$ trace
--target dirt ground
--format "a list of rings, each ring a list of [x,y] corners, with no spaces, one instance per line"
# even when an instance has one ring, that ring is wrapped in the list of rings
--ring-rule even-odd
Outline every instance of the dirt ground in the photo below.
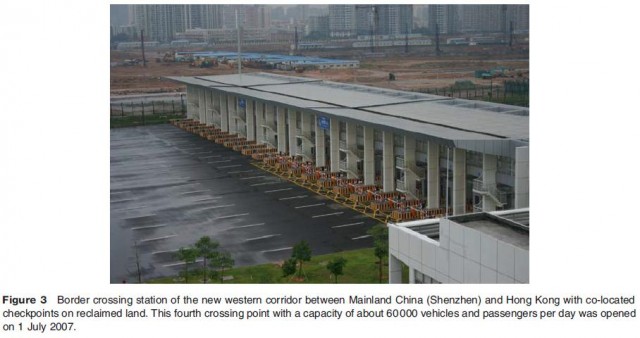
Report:
[[[457,55],[453,56],[415,55],[394,55],[389,57],[361,59],[360,69],[338,70],[308,70],[301,74],[288,71],[269,70],[269,72],[287,75],[302,76],[341,82],[355,83],[404,90],[430,89],[448,87],[460,80],[468,80],[479,85],[489,85],[493,80],[475,79],[474,72],[479,69],[491,69],[498,66],[506,67],[516,78],[519,74],[528,79],[529,74],[529,65],[528,54],[520,53],[511,54],[473,56]],[[188,63],[174,63],[156,62],[156,58],[160,56],[160,52],[148,52],[146,57],[148,61],[146,68],[141,65],[124,66],[120,65],[112,66],[110,74],[111,94],[119,95],[183,91],[184,85],[161,79],[165,76],[200,76],[230,74],[235,73],[236,69],[223,64],[212,68],[191,68]],[[111,63],[120,63],[128,59],[142,58],[140,52],[111,51]],[[264,71],[265,70],[244,67],[242,71],[246,73]],[[388,81],[389,73],[394,73],[396,81]],[[496,79],[493,83],[501,83],[503,79]]]

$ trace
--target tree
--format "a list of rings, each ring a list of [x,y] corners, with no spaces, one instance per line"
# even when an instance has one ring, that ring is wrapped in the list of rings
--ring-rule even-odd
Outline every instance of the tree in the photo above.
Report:
[[[343,269],[346,265],[347,260],[345,258],[341,257],[337,257],[332,260],[327,264],[327,268],[335,277],[335,283],[338,283],[338,276],[343,274]]]
[[[188,283],[188,278],[189,274],[188,269],[189,264],[194,263],[198,255],[198,251],[194,248],[189,247],[187,248],[181,247],[177,253],[176,256],[178,259],[185,262],[184,272],[183,272],[185,280],[185,283]]]
[[[292,252],[292,258],[296,260],[299,264],[298,277],[302,277],[302,266],[304,261],[311,261],[311,250],[307,242],[303,240],[295,245]]]
[[[207,282],[208,271],[207,266],[207,260],[213,259],[217,256],[218,252],[216,250],[219,246],[218,242],[214,241],[208,236],[203,236],[196,242],[195,246],[198,252],[198,256],[203,258],[202,275],[203,273],[203,283]]]
[[[218,254],[215,260],[214,261],[216,265],[216,267],[220,269],[220,280],[222,284],[224,280],[224,273],[225,269],[229,269],[232,268],[235,263],[235,262],[231,256],[228,252],[224,252],[219,254]]]
[[[379,272],[379,282],[382,283],[382,278],[383,274],[382,270],[383,264],[383,259],[388,256],[388,229],[386,225],[380,225],[380,224],[368,230],[368,234],[372,236],[374,241],[374,255],[378,258]]]
[[[283,277],[286,277],[294,274],[296,270],[296,264],[297,262],[295,258],[291,258],[283,262],[282,268],[283,272]]]

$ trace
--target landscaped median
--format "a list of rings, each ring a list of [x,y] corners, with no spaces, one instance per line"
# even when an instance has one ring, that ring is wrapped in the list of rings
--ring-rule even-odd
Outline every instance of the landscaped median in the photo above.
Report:
[[[232,276],[223,283],[334,283],[335,278],[327,268],[327,264],[335,258],[342,257],[346,259],[346,264],[343,270],[343,274],[338,277],[338,283],[379,283],[378,269],[378,259],[375,255],[373,247],[359,250],[347,251],[331,254],[313,256],[309,262],[305,262],[303,270],[304,279],[300,279],[296,276],[283,277],[282,265],[274,263],[252,266],[233,268],[225,272],[225,276]],[[147,281],[149,283],[184,283],[184,277],[166,277]],[[383,283],[387,283],[387,271],[386,262],[383,261]],[[202,283],[202,279],[194,276],[189,279],[189,283],[197,284]],[[221,283],[218,279],[213,283]]]

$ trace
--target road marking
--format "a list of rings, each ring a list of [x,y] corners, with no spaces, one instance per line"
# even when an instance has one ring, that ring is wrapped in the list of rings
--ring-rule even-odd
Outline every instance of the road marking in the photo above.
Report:
[[[159,224],[161,225],[156,225],[146,226],[134,227],[130,229],[132,230],[140,230],[156,228],[165,227],[168,225],[164,224]]]
[[[256,176],[248,177],[240,178],[240,180],[256,179],[257,178],[263,178],[266,176],[262,175],[264,176]]]
[[[150,253],[153,255],[168,253],[178,252],[179,250],[180,249],[176,249],[172,250],[167,250],[161,251],[157,251]]]
[[[296,209],[305,208],[318,206],[325,205],[325,203],[320,203],[318,204],[314,204],[310,205],[298,206],[294,208]]]
[[[332,226],[332,228],[338,228],[352,226],[357,225],[364,224],[364,222],[358,222],[354,223],[351,223],[342,225]]]
[[[241,216],[245,216],[250,214],[248,213],[245,213],[241,214],[237,214],[225,216],[220,216],[215,219],[223,219],[236,217]]]
[[[281,182],[264,182],[262,183],[251,184],[250,186],[257,186],[266,185],[277,184]]]
[[[227,173],[229,174],[244,173],[252,172],[255,170],[244,170],[242,171],[231,171]]]
[[[180,195],[197,194],[197,193],[208,192],[208,190],[200,190],[196,191],[193,191],[181,193]]]
[[[268,235],[252,238],[246,239],[245,242],[266,239],[274,237],[280,236],[280,234],[270,234],[272,235]]]
[[[174,235],[163,236],[161,237],[152,238],[140,240],[139,239],[138,243],[142,243],[146,242],[162,240],[178,236],[174,234]]]
[[[263,193],[271,193],[275,192],[284,191],[292,190],[292,188],[285,188],[283,189],[272,190],[266,191]]]
[[[125,218],[125,220],[129,220],[141,218],[150,217],[156,216],[156,214],[149,214],[145,215],[136,216]]]
[[[223,156],[221,155],[213,155],[209,156],[199,157],[199,158],[203,159],[214,158],[218,158]]]
[[[293,248],[291,247],[286,247],[282,248],[269,250],[264,250],[260,252],[264,253],[275,252],[289,250]]]
[[[361,236],[352,238],[352,240],[364,239],[365,238],[371,237],[371,235],[363,235],[365,236]]]
[[[312,218],[316,218],[330,216],[343,214],[343,212],[335,212],[337,213],[332,213],[328,214],[318,215],[312,216]]]
[[[236,165],[221,166],[217,168],[219,169],[230,168],[235,167],[239,167],[243,165],[241,164],[238,164]]]
[[[230,159],[228,160],[212,161],[206,163],[210,164],[219,163],[224,163],[232,161]]]
[[[211,200],[220,199],[221,197],[208,196],[208,197],[193,200],[193,202],[198,202]]]
[[[134,201],[137,199],[132,198],[131,199],[127,199],[115,200],[110,201],[110,203],[120,203],[125,202]]]
[[[281,198],[279,198],[279,200],[283,200],[298,199],[308,197],[308,195],[298,195],[300,196],[296,196]]]
[[[227,204],[229,205],[214,206],[201,209],[202,210],[214,209],[228,207],[235,206],[235,204]]]
[[[137,206],[125,208],[123,208],[111,209],[114,211],[128,211],[133,210],[140,209],[148,207],[147,205],[140,205],[142,206]]]
[[[266,223],[255,223],[257,224],[252,224],[239,226],[227,229],[229,230],[243,228],[253,227],[257,226],[261,226],[265,224]]]
[[[172,263],[163,265],[163,267],[171,267],[176,266],[183,265],[186,263],[184,262],[175,262],[177,263]],[[204,262],[202,261],[205,259],[197,259],[193,262],[196,263]]]

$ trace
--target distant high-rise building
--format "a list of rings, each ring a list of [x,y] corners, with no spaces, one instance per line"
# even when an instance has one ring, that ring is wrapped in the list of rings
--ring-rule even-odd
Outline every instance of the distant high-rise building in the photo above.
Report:
[[[358,35],[369,35],[373,33],[375,35],[393,35],[404,34],[411,31],[413,26],[413,5],[356,5],[356,30]]]
[[[271,21],[271,10],[267,6],[261,5],[247,5],[245,11],[245,20],[243,24],[244,28],[269,28]]]
[[[428,8],[429,21],[428,25],[431,32],[435,33],[436,29],[436,23],[438,27],[439,34],[451,34],[457,32],[457,5],[429,5]]]
[[[529,5],[508,5],[507,7],[506,20],[507,18],[506,26],[508,30],[510,22],[513,22],[513,27],[514,31],[529,31]]]
[[[329,15],[324,15],[322,16],[313,16],[309,17],[309,21],[308,25],[307,34],[316,38],[329,38]]]
[[[329,5],[329,28],[331,37],[352,37],[356,35],[356,16],[355,5]]]
[[[528,31],[529,21],[529,5],[459,5],[457,9],[459,17],[458,26],[460,32],[500,32],[507,33],[510,28],[510,22],[514,23],[514,30]]]
[[[162,42],[168,42],[174,39],[177,33],[185,32],[187,29],[202,28],[210,29],[222,27],[222,13],[220,5],[132,5],[131,7],[135,25],[141,30],[145,30],[145,36],[149,41],[154,40]]]

